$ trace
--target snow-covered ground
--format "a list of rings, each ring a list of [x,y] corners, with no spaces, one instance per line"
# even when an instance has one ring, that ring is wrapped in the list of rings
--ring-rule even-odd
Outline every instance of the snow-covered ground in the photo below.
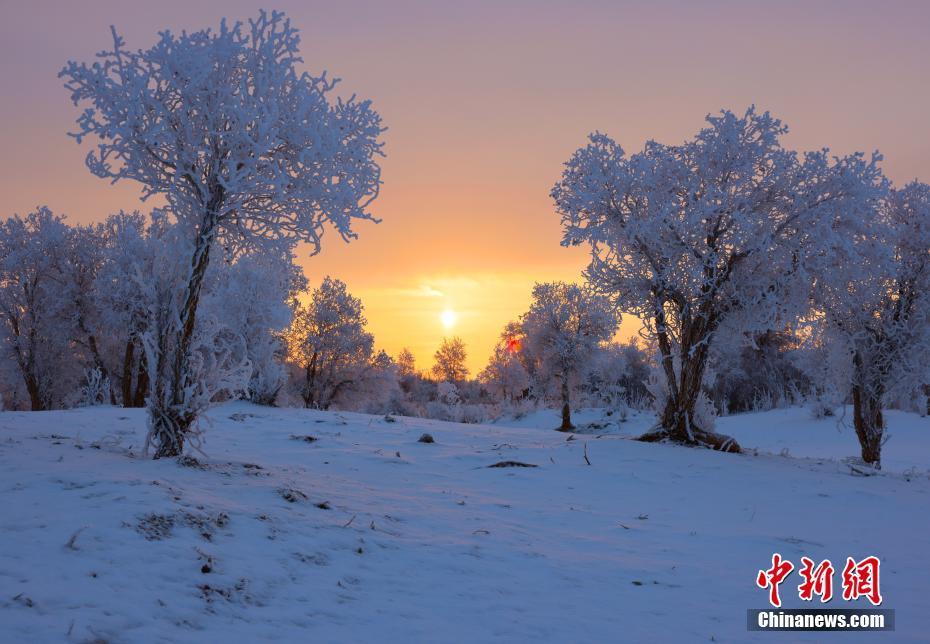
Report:
[[[744,447],[762,452],[819,459],[841,460],[860,457],[860,449],[852,424],[852,407],[837,407],[834,416],[815,420],[808,409],[795,407],[763,412],[739,414],[718,418],[716,430],[733,437]],[[884,412],[888,427],[882,455],[882,468],[887,471],[920,473],[930,470],[930,418],[923,418],[915,414],[892,410]],[[598,435],[607,434],[631,437],[644,433],[655,424],[655,415],[631,410],[623,421],[615,414],[607,414],[601,409],[583,409],[573,414],[573,421],[581,433]],[[517,419],[504,417],[494,424],[518,427],[551,428],[560,426],[561,419],[559,410],[539,409]]]
[[[884,607],[896,609],[896,641],[928,641],[930,548],[929,420],[901,414],[889,415],[893,438],[886,447],[887,468],[878,476],[856,476],[840,458],[857,453],[852,431],[836,432],[835,420],[811,421],[802,409],[721,418],[718,428],[761,452],[736,455],[625,440],[652,420],[635,414],[622,428],[592,427],[569,442],[544,412],[492,426],[259,407],[234,402],[212,410],[205,455],[187,464],[139,457],[145,419],[141,411],[110,408],[0,415],[0,640],[5,642],[490,641],[850,641],[850,635],[746,633],[746,609],[766,607],[766,593],[753,585],[757,570],[768,566],[774,550],[791,560],[880,556]],[[786,607],[799,607],[794,576],[781,587]],[[539,467],[488,468],[505,459]],[[580,422],[602,424],[597,412],[582,412]],[[885,640],[888,634],[862,633],[859,641]],[[436,439],[432,445],[416,441],[426,431]],[[777,455],[786,446],[793,457]]]

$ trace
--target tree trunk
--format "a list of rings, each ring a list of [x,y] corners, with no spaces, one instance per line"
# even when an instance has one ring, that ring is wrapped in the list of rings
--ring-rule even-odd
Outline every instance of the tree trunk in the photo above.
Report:
[[[31,410],[34,411],[41,411],[45,409],[44,401],[42,399],[38,382],[36,378],[30,374],[26,373],[24,377],[25,384],[30,398]]]
[[[317,362],[318,354],[314,352],[305,369],[305,388],[302,396],[304,400],[306,408],[312,408],[315,403],[315,396],[314,396],[316,385],[315,383],[317,374]]]
[[[138,408],[145,407],[146,401],[146,397],[149,391],[149,385],[150,381],[146,354],[143,350],[140,355],[136,371],[136,386],[132,406]]]
[[[854,426],[857,437],[860,443],[862,459],[866,463],[871,465],[876,469],[881,469],[881,450],[884,431],[884,422],[880,399],[870,394],[860,386],[853,386],[853,404]]]
[[[866,367],[867,360],[858,351],[853,355],[854,383],[852,388],[854,427],[861,449],[862,460],[876,469],[881,468],[881,449],[884,430],[884,421],[882,411],[882,400],[884,393],[884,384],[883,379],[886,374],[881,370],[877,370],[872,366]]]
[[[668,394],[667,401],[659,419],[659,427],[641,436],[638,439],[647,442],[669,441],[692,446],[702,446],[730,453],[741,453],[741,447],[733,438],[699,426],[695,421],[695,408],[699,396],[708,355],[707,325],[693,322],[686,325],[682,334],[686,341],[681,350],[680,368],[676,374],[672,345],[666,333],[659,333],[659,342]],[[664,326],[664,320],[659,327]]]
[[[132,395],[132,385],[135,347],[133,339],[131,338],[127,341],[124,354],[121,383],[121,389],[122,403],[124,407],[132,407],[133,398]]]
[[[179,456],[183,453],[185,439],[197,418],[197,410],[189,408],[184,398],[189,382],[190,351],[196,328],[196,315],[204,279],[209,265],[211,250],[217,226],[217,213],[223,197],[223,189],[218,187],[206,207],[203,226],[196,240],[191,262],[191,270],[179,319],[181,325],[174,331],[172,347],[173,359],[169,373],[164,374],[164,365],[159,365],[158,377],[165,382],[156,383],[156,391],[150,404],[151,432],[157,444],[154,459]]]
[[[34,328],[29,331],[27,348],[24,353],[17,345],[16,352],[16,357],[30,400],[31,411],[40,411],[45,410],[47,406],[41,394],[42,389],[37,371],[34,348],[36,344],[36,333]],[[12,325],[14,335],[19,343],[21,339],[19,333],[19,325],[14,319]]]
[[[187,288],[187,293],[180,317],[181,324],[174,347],[174,360],[168,385],[171,403],[168,409],[162,411],[159,428],[159,443],[155,458],[180,456],[183,452],[185,438],[196,418],[193,412],[185,408],[184,394],[189,384],[189,353],[195,330],[196,314],[204,278],[209,262],[210,247],[212,243],[204,240],[202,235],[198,240],[192,260],[192,272]]]
[[[110,376],[109,372],[103,361],[96,341],[96,337],[92,334],[88,334],[88,346],[90,347],[94,360],[95,368],[99,370],[103,379],[109,380]],[[110,390],[110,404],[116,405],[115,390],[111,385]]]
[[[670,438],[680,443],[692,443],[696,441],[695,435],[703,429],[697,426],[694,421],[694,412],[698,396],[700,392],[700,383],[703,376],[703,365],[694,360],[681,360],[680,381],[677,396],[669,396],[661,417],[661,426],[669,432]]]
[[[563,375],[561,382],[562,409],[561,413],[562,419],[561,425],[558,429],[558,431],[573,431],[575,428],[571,422],[570,411],[570,389],[567,376]]]
[[[82,312],[84,309],[80,300],[75,302],[75,306],[79,313],[77,317],[77,321],[78,327],[87,339],[87,345],[91,352],[94,363],[94,367],[99,370],[103,379],[109,380],[109,373],[100,353],[95,334],[91,332],[87,326],[85,318]],[[111,385],[110,390],[110,404],[115,405],[116,403],[115,390]]]

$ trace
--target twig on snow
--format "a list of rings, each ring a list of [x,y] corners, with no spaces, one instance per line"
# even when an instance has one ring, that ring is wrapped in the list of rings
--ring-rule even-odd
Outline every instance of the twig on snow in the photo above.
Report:
[[[75,531],[65,545],[66,548],[75,551],[79,550],[75,544],[77,537],[89,526],[83,526]]]

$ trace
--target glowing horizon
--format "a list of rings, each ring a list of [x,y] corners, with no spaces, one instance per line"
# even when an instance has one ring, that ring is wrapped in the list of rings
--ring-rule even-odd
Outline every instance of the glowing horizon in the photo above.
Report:
[[[345,78],[340,91],[371,99],[387,125],[382,194],[371,210],[383,223],[358,225],[359,239],[345,245],[329,231],[321,254],[311,258],[303,248],[298,259],[313,287],[327,274],[342,279],[362,302],[378,347],[395,356],[405,346],[413,351],[419,369],[428,369],[442,337],[456,335],[465,341],[473,376],[483,367],[504,325],[526,311],[534,281],[579,281],[588,255],[584,248],[562,248],[560,224],[547,194],[569,156],[594,129],[608,132],[631,153],[650,138],[676,144],[699,130],[705,115],[725,107],[740,111],[753,102],[784,120],[792,129],[785,141],[800,150],[829,146],[839,153],[880,149],[885,155],[884,169],[892,180],[930,179],[930,143],[925,122],[930,105],[925,66],[930,57],[930,41],[923,32],[930,19],[930,4],[904,1],[878,7],[859,2],[780,3],[777,7],[726,2],[600,3],[477,2],[464,4],[419,2],[322,4],[288,0],[275,3],[302,29],[305,67]],[[151,45],[159,29],[197,29],[253,15],[262,4],[245,0],[198,5],[169,0],[159,3],[95,2],[95,11],[62,2],[8,6],[0,30],[0,78],[6,91],[0,113],[5,152],[0,158],[0,186],[4,217],[46,204],[75,223],[98,221],[115,210],[138,208],[139,185],[112,185],[91,176],[82,162],[88,149],[66,137],[78,115],[56,75],[67,59],[89,60],[109,42],[109,24],[114,24],[132,48]],[[621,338],[633,334],[639,324],[625,317]],[[442,322],[446,310],[455,313],[451,325]]]

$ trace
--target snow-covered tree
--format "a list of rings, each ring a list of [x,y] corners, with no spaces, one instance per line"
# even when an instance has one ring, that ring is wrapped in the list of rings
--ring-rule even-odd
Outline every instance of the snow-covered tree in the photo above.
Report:
[[[883,189],[877,154],[868,160],[859,154],[831,160],[826,149],[799,156],[780,144],[787,127],[775,118],[751,108],[741,116],[727,111],[707,118],[708,126],[679,147],[649,141],[642,152],[629,156],[610,137],[597,133],[568,160],[562,177],[551,193],[562,219],[565,245],[590,244],[593,255],[585,276],[598,291],[611,297],[620,310],[643,319],[648,339],[658,346],[666,396],[659,429],[642,437],[647,440],[667,439],[739,452],[737,442],[695,424],[694,409],[705,382],[705,372],[716,331],[725,323],[749,338],[766,330],[782,328],[806,307],[810,281],[808,259],[821,242],[833,214],[875,197]]]
[[[273,248],[282,253],[295,242],[306,241],[318,248],[327,221],[345,241],[355,237],[353,221],[373,218],[367,210],[380,187],[381,119],[367,101],[329,99],[336,80],[299,71],[299,34],[282,12],[262,13],[246,24],[221,22],[219,29],[175,34],[166,30],[149,50],[130,50],[113,29],[113,46],[92,64],[71,62],[60,72],[75,104],[84,106],[74,135],[79,143],[90,136],[99,142],[86,158],[91,173],[114,182],[129,179],[142,183],[143,197],[162,196],[188,243],[176,248],[190,253],[175,298],[165,298],[161,336],[147,342],[158,352],[150,405],[150,439],[156,446],[155,458],[182,453],[185,437],[193,431],[199,411],[191,397],[204,386],[194,378],[196,315],[212,249],[218,240],[231,249]]]
[[[619,322],[614,307],[607,298],[596,294],[590,289],[579,285],[554,282],[534,285],[530,310],[522,317],[522,325],[528,347],[538,362],[540,376],[546,380],[556,379],[559,383],[562,412],[561,432],[575,429],[571,422],[571,389],[594,352],[600,344],[609,340],[615,333]]]
[[[822,318],[823,341],[836,344],[840,370],[852,395],[854,428],[860,443],[862,460],[880,468],[885,429],[882,407],[889,396],[919,392],[930,376],[930,208],[930,185],[915,182],[890,193],[877,207],[864,215],[855,211],[843,213],[816,279],[815,310]]]
[[[150,220],[138,213],[112,215],[95,230],[103,244],[103,260],[93,286],[97,323],[100,329],[98,343],[104,363],[110,368],[114,398],[119,398],[124,406],[142,406],[149,393],[149,367],[143,341],[157,332],[161,303],[170,294],[162,291],[185,269],[174,257],[166,263],[162,258],[175,248],[177,229],[160,210],[156,210]],[[247,388],[248,397],[257,402],[270,402],[285,378],[283,334],[290,322],[294,297],[306,282],[290,254],[279,255],[252,253],[235,258],[228,256],[212,263],[205,278],[202,308],[195,333],[202,334],[210,327],[229,337],[238,336],[244,344],[251,373]],[[212,392],[211,399],[238,395],[239,385],[228,390]]]
[[[525,340],[522,326],[516,322],[510,322],[505,328],[495,346],[487,366],[478,375],[478,379],[488,390],[491,395],[503,401],[512,402],[524,396],[530,386],[530,375],[525,365],[523,347]]]
[[[367,323],[361,301],[350,294],[344,282],[327,276],[319,288],[315,289],[308,304],[297,309],[288,337],[288,349],[291,360],[299,366],[302,372],[299,389],[307,408],[327,409],[338,396],[364,378],[371,369],[374,338],[365,328]]]
[[[206,289],[204,305],[225,325],[242,337],[252,369],[248,387],[249,400],[258,404],[272,405],[287,378],[284,362],[286,350],[283,337],[291,323],[298,293],[306,288],[306,280],[290,253],[279,255],[252,253],[227,262],[217,263],[217,269]]]
[[[414,355],[410,349],[405,347],[399,353],[396,360],[396,364],[399,377],[403,378],[412,377],[417,375],[416,363]]]
[[[749,344],[740,337],[731,338],[718,334],[708,367],[708,395],[723,414],[756,410],[764,410],[797,403],[810,394],[815,387],[807,369],[808,356],[802,350],[802,339],[789,328],[779,331],[773,330],[757,334]]]
[[[215,310],[206,309],[199,314],[191,332],[190,347],[185,367],[186,385],[183,394],[184,408],[168,407],[170,389],[159,387],[159,382],[165,382],[164,374],[171,373],[179,311],[182,307],[188,275],[188,260],[194,244],[187,237],[182,227],[163,218],[154,221],[149,232],[152,264],[156,272],[147,276],[135,271],[140,299],[145,308],[144,332],[139,337],[144,355],[148,387],[146,402],[154,426],[167,426],[174,417],[160,418],[165,409],[184,409],[179,419],[189,428],[184,438],[195,450],[200,448],[202,437],[195,423],[199,415],[215,402],[246,395],[252,369],[243,337],[224,323]],[[146,452],[154,443],[157,456],[166,456],[156,433],[150,430],[145,445]]]
[[[645,381],[649,379],[650,365],[645,353],[634,341],[624,343],[609,343],[598,348],[592,356],[585,371],[583,385],[585,393],[596,403],[612,409],[626,409],[632,404],[639,404],[645,394]]]
[[[62,216],[56,216],[47,207],[41,207],[23,217],[14,216],[0,223],[0,318],[2,322],[2,339],[5,358],[15,364],[15,372],[24,386],[31,410],[45,410],[61,404],[65,394],[75,383],[64,383],[76,365],[68,342],[74,336],[71,294],[67,266],[70,231]]]
[[[360,373],[360,377],[341,390],[334,398],[334,404],[340,408],[360,411],[366,413],[386,413],[392,411],[394,403],[400,399],[401,393],[398,378],[398,372],[396,363],[385,351],[380,350],[371,357]]]
[[[465,344],[460,337],[444,338],[434,355],[434,364],[432,368],[433,376],[438,380],[453,383],[463,382],[469,376],[469,370],[466,365],[467,355]]]
[[[85,404],[116,404],[116,391],[111,385],[111,366],[106,350],[109,343],[102,324],[103,314],[98,305],[96,294],[96,279],[106,260],[105,243],[105,226],[101,224],[76,226],[68,231],[67,266],[64,286],[70,303],[74,344],[86,353],[85,362],[86,382],[82,395]]]
[[[110,373],[119,384],[119,397],[124,407],[143,407],[149,394],[149,370],[141,338],[154,332],[153,304],[155,276],[160,280],[164,267],[158,266],[158,258],[162,252],[162,235],[168,224],[163,213],[156,212],[151,223],[140,213],[121,212],[108,217],[103,225],[104,261],[95,279],[94,296],[102,330],[101,336],[111,345],[114,365]]]

